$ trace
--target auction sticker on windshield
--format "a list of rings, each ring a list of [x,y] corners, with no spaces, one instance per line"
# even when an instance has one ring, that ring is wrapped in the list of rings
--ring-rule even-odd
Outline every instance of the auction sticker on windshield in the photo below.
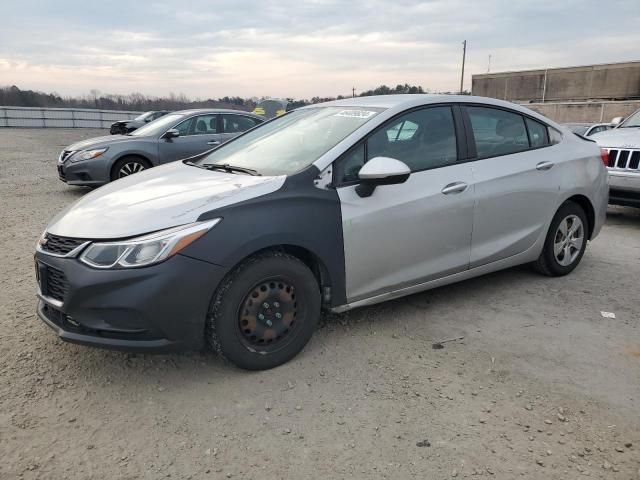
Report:
[[[334,115],[336,116],[365,119],[375,115],[379,112],[364,110],[343,110]]]

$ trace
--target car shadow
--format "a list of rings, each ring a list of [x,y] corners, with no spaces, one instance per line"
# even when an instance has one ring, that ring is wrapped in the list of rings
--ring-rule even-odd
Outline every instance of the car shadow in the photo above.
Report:
[[[628,226],[640,227],[640,208],[616,206],[610,205],[607,210],[607,216],[606,223],[607,225]]]

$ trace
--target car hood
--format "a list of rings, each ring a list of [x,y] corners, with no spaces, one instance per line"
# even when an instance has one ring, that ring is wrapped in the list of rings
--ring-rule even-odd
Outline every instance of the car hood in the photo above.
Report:
[[[607,148],[640,148],[640,128],[618,128],[598,133],[590,137],[597,142],[599,146]]]
[[[194,222],[204,213],[223,206],[261,196],[278,190],[284,183],[286,176],[268,177],[203,170],[177,161],[164,166],[156,167],[111,183],[89,193],[57,215],[46,228],[48,232],[55,235],[87,239],[113,239],[129,237]]]
[[[109,135],[107,136],[96,137],[77,142],[67,147],[66,150],[73,151],[86,150],[94,148],[98,148],[111,145],[118,143],[133,141],[138,140],[143,137],[122,135]]]

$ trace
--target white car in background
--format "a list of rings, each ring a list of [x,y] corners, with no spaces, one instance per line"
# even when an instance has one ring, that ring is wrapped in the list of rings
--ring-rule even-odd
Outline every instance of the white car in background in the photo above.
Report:
[[[564,123],[563,126],[565,126],[575,133],[585,137],[588,137],[597,133],[609,130],[614,127],[609,123]]]
[[[611,124],[618,125],[614,129],[595,134],[591,137],[601,147],[607,150],[609,155],[608,164],[610,191],[609,203],[617,205],[640,207],[640,109],[624,120],[620,117],[614,118]]]

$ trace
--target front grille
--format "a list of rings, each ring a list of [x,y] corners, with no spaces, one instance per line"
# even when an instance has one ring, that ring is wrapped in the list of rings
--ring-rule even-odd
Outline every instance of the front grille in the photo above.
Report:
[[[80,239],[57,236],[47,233],[45,236],[46,242],[41,246],[42,250],[58,255],[65,255],[67,254],[85,242],[87,240]]]
[[[44,264],[44,271],[40,273],[40,283],[42,294],[59,301],[63,302],[66,294],[67,294],[69,285],[64,273],[58,269]]]
[[[640,150],[622,149],[608,149],[609,157],[608,167],[612,168],[629,170],[640,171]]]

